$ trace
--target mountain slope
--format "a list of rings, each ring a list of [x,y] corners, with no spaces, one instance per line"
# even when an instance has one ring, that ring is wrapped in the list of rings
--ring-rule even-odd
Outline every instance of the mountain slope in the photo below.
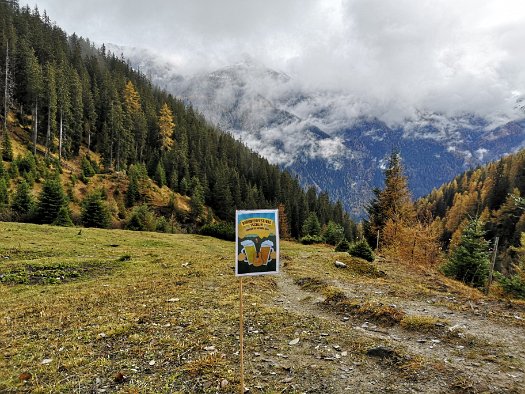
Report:
[[[344,226],[350,240],[352,223],[337,204],[315,194],[308,205],[305,191],[296,179],[206,120],[188,104],[151,84],[145,74],[137,71],[105,47],[97,48],[86,39],[73,35],[69,37],[45,15],[41,16],[37,8],[19,7],[16,2],[0,2],[0,66],[6,73],[0,91],[9,93],[1,100],[0,163],[7,170],[0,173],[3,195],[0,208],[1,217],[16,218],[18,213],[9,202],[24,178],[31,187],[59,175],[69,162],[95,159],[93,173],[115,174],[106,178],[123,178],[124,182],[100,191],[103,196],[111,189],[117,207],[111,210],[115,219],[128,220],[132,205],[153,203],[147,193],[137,192],[139,180],[154,180],[159,189],[164,188],[165,194],[178,193],[194,203],[193,208],[176,218],[192,231],[210,221],[233,221],[235,209],[276,208],[281,205],[282,216],[287,216],[290,234],[300,238],[304,220],[311,211],[319,217],[323,225],[332,220]],[[76,167],[64,181],[63,187],[70,189],[79,180],[87,184],[90,180]],[[157,211],[166,222],[171,216],[165,198]],[[19,132],[21,147],[14,155],[10,152],[9,143]],[[67,201],[63,199],[64,204],[62,211],[67,211]],[[204,204],[211,208],[205,216]]]
[[[422,217],[427,211],[442,222],[442,233],[441,238],[446,246],[449,242],[456,243],[469,218],[480,216],[485,224],[486,238],[493,241],[495,237],[499,237],[497,269],[505,273],[511,272],[513,264],[519,262],[520,257],[512,248],[520,245],[520,238],[525,229],[525,203],[520,198],[525,195],[525,149],[516,153],[506,156],[501,159],[456,176],[453,180],[435,189],[428,195],[420,199],[416,204]]]
[[[118,47],[130,60],[133,65],[154,75],[153,82],[190,102],[210,120],[226,130],[271,161],[296,173],[304,185],[314,185],[329,192],[333,199],[342,199],[347,209],[358,217],[363,215],[363,206],[370,199],[372,188],[382,186],[382,165],[393,147],[397,148],[402,154],[414,197],[421,197],[462,171],[482,163],[494,160],[525,145],[525,119],[503,119],[488,120],[468,113],[449,118],[441,114],[416,112],[415,116],[399,124],[388,124],[371,115],[370,108],[356,97],[344,92],[305,89],[290,76],[267,68],[250,60],[207,73],[185,77],[177,74],[176,67],[158,59],[155,54]]]

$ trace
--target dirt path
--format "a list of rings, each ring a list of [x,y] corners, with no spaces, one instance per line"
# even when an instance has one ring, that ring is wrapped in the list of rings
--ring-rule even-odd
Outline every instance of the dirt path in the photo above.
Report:
[[[323,307],[324,297],[319,293],[302,290],[285,270],[277,279],[280,295],[273,300],[273,304],[295,314],[322,320],[340,329],[340,337],[349,336],[355,341],[362,341],[372,348],[380,346],[395,350],[396,354],[401,354],[409,361],[400,369],[387,364],[385,359],[368,357],[356,363],[346,356],[335,359],[337,366],[328,368],[327,376],[331,377],[328,392],[415,392],[443,393],[452,391],[461,392],[520,393],[525,391],[525,357],[523,353],[525,346],[525,327],[508,323],[491,315],[490,305],[469,304],[467,310],[436,305],[438,300],[432,297],[415,300],[408,300],[397,297],[388,297],[393,306],[404,311],[408,315],[427,316],[444,320],[448,323],[437,332],[421,332],[404,329],[399,325],[387,326],[358,317],[339,314]],[[380,297],[386,288],[333,280],[332,284],[343,290],[349,298],[366,299],[372,295]],[[293,363],[315,362],[315,358],[309,361],[299,352],[294,352]],[[412,363],[424,364],[415,374],[405,373]],[[522,318],[516,313],[516,321]]]

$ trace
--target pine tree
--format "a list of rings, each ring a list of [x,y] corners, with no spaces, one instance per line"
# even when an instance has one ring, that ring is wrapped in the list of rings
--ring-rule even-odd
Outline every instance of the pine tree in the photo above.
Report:
[[[448,261],[443,268],[443,272],[447,275],[475,287],[483,287],[488,276],[489,258],[489,244],[484,238],[483,222],[476,218],[469,221],[461,236],[459,243],[456,248],[451,251]]]
[[[233,200],[229,186],[227,170],[226,168],[219,169],[217,179],[213,188],[212,196],[214,197],[212,201],[214,210],[218,217],[224,220],[232,220],[234,212],[233,204]]]
[[[5,208],[8,207],[9,203],[9,196],[6,178],[4,177],[0,177],[0,210]]]
[[[67,206],[63,204],[60,208],[55,219],[52,223],[53,225],[57,226],[70,227],[74,225],[71,219],[71,214]]]
[[[164,167],[160,161],[159,161],[156,167],[154,177],[155,182],[157,183],[159,187],[163,187],[166,183],[166,174],[164,168]]]
[[[192,181],[193,186],[192,189],[192,194],[190,202],[190,214],[193,221],[197,222],[201,220],[204,212],[204,194],[203,189],[198,178],[193,178]]]
[[[319,236],[321,232],[321,226],[319,220],[314,212],[311,212],[305,221],[302,228],[302,235],[305,236]]]
[[[378,230],[382,230],[389,220],[393,225],[394,230],[399,226],[409,226],[415,221],[415,210],[411,200],[407,179],[403,172],[399,152],[393,150],[390,156],[388,165],[385,171],[385,186],[383,190],[374,189],[375,198],[367,206],[368,219],[365,224],[366,239],[374,245]]]
[[[48,178],[45,182],[39,197],[37,212],[37,219],[40,223],[49,224],[53,223],[56,220],[61,209],[67,205],[67,200],[60,181],[59,179]]]
[[[83,226],[88,227],[92,227],[105,228],[109,227],[111,220],[110,214],[106,204],[103,201],[100,192],[95,192],[86,196],[82,202],[81,221]]]
[[[11,140],[8,132],[3,133],[2,153],[2,160],[10,162],[13,160],[13,153]]]
[[[32,216],[34,212],[35,206],[35,202],[33,196],[31,195],[30,188],[27,182],[23,178],[17,188],[13,199],[11,205],[13,212],[20,220],[24,221],[29,220]]]
[[[138,178],[135,174],[130,174],[129,183],[128,188],[126,194],[126,205],[127,207],[131,207],[137,202],[140,200],[140,188]]]
[[[328,244],[332,245],[336,245],[344,239],[344,230],[342,226],[338,224],[331,220],[330,220],[324,230],[323,235],[324,241]]]
[[[48,156],[50,151],[52,148],[53,139],[56,133],[57,127],[56,119],[57,113],[57,102],[58,102],[56,86],[56,73],[54,65],[51,63],[47,63],[45,69],[45,79],[47,106],[47,128],[45,144],[46,148],[46,157]]]
[[[3,138],[7,136],[8,126],[8,116],[10,107],[12,102],[13,88],[13,81],[11,67],[10,63],[11,61],[9,51],[9,40],[7,40],[6,45],[6,52],[4,64],[3,87],[3,119],[2,134]],[[2,144],[4,141],[2,138]]]
[[[82,137],[83,127],[83,116],[84,108],[83,101],[82,82],[76,70],[72,70],[70,77],[70,86],[69,86],[71,97],[71,120],[69,125],[71,129],[70,136],[71,144],[70,148],[72,156],[78,156],[83,136]]]

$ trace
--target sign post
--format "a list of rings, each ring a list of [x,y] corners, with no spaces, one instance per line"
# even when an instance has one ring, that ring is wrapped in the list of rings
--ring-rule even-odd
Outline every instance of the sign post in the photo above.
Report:
[[[248,211],[236,211],[236,238],[235,253],[236,257],[235,272],[240,278],[239,294],[240,298],[240,330],[239,334],[240,346],[240,392],[243,394],[245,389],[244,382],[244,354],[243,350],[244,346],[243,335],[244,331],[243,312],[243,277],[279,273],[279,245],[278,210],[252,210]]]

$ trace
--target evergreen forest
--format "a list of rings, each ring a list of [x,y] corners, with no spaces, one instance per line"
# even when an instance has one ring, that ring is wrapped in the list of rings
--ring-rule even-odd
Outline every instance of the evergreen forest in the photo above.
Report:
[[[1,1],[0,6],[0,61],[2,102],[1,107],[0,215],[2,220],[30,221],[34,222],[137,229],[196,231],[203,227],[214,233],[233,222],[235,209],[280,208],[281,232],[286,237],[303,237],[304,221],[313,214],[323,228],[335,225],[348,241],[355,238],[355,226],[340,202],[331,202],[327,194],[312,187],[305,191],[295,177],[273,165],[226,133],[209,123],[188,104],[154,86],[139,70],[135,70],[121,57],[74,34],[69,36],[51,21],[46,12],[19,5],[17,1]]]

